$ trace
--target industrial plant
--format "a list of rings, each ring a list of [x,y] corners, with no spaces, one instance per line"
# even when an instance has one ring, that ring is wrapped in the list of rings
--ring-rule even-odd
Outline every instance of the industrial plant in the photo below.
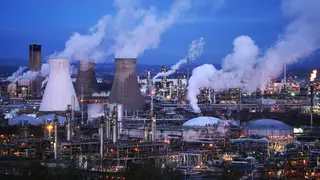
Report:
[[[203,30],[212,29],[206,16],[202,17],[211,7],[204,1],[198,4],[193,1],[176,0],[162,6],[170,8],[163,12],[155,6],[146,7],[132,1],[115,1],[113,5],[115,10],[99,19],[96,24],[83,33],[75,32],[64,44],[62,51],[57,51],[45,42],[38,44],[23,45],[25,53],[30,52],[24,67],[22,62],[16,71],[1,75],[0,90],[0,178],[27,179],[137,180],[170,179],[222,179],[243,180],[320,179],[320,82],[316,66],[307,66],[303,71],[299,64],[308,58],[317,61],[320,44],[319,13],[320,1],[284,1],[279,11],[283,11],[286,16],[275,19],[285,21],[285,27],[270,27],[257,27],[262,21],[242,16],[238,18],[238,6],[234,9],[228,8],[215,17],[223,19],[212,22],[224,24],[213,27],[223,27],[222,34],[241,29],[241,34],[232,41],[233,47],[230,53],[224,54],[229,46],[221,43],[231,38],[209,37],[207,42],[203,36],[192,41],[182,56],[178,50],[185,41],[174,36],[183,35],[187,38],[193,37],[193,30],[181,33],[191,23],[191,28]],[[281,28],[281,34],[275,31],[276,37],[269,47],[262,43],[260,48],[253,39],[247,35],[242,35],[244,28],[238,26],[250,22],[264,37],[256,41],[260,43],[272,36],[263,34],[271,30]],[[166,38],[176,43],[164,45],[170,52],[151,55],[144,51],[159,48],[162,34],[182,19],[182,28],[173,32]],[[208,43],[210,52],[204,56],[204,46]],[[68,14],[57,16],[56,8],[52,17],[66,18]],[[178,57],[176,63],[170,64],[167,60]],[[229,26],[223,26],[231,18],[235,18]],[[232,13],[226,18],[221,16],[228,11]],[[157,65],[143,66],[146,61]],[[217,55],[221,61],[219,65],[214,59]],[[254,4],[254,11],[259,12],[258,5]],[[90,21],[86,18],[86,22],[76,21],[82,25]],[[272,15],[281,14],[272,9]],[[220,40],[212,45],[209,41]],[[5,30],[10,29],[8,21]],[[203,26],[193,25],[204,22]],[[240,19],[242,23],[233,23]],[[51,55],[43,54],[50,51]],[[50,28],[58,25],[52,24]]]
[[[163,66],[161,71],[163,75],[161,79],[152,79],[152,72],[148,69],[144,75],[137,76],[135,58],[115,58],[115,74],[111,89],[105,92],[99,88],[94,62],[90,60],[74,61],[79,64],[77,74],[72,81],[71,59],[48,59],[50,70],[45,84],[39,92],[35,91],[45,78],[39,76],[29,84],[27,80],[21,79],[8,85],[9,102],[1,105],[5,117],[1,121],[1,142],[0,157],[9,157],[37,159],[45,167],[62,167],[72,160],[78,169],[89,172],[87,176],[95,178],[103,174],[106,179],[125,178],[124,173],[130,165],[152,160],[154,167],[173,167],[172,173],[180,172],[187,177],[200,177],[205,176],[222,177],[226,169],[242,173],[245,177],[262,177],[267,175],[271,178],[294,177],[316,177],[320,174],[317,168],[318,160],[314,161],[319,146],[313,134],[317,134],[318,114],[318,84],[316,80],[316,71],[313,71],[309,82],[285,74],[282,80],[271,79],[265,89],[259,89],[254,93],[242,92],[241,87],[219,91],[203,87],[197,98],[202,113],[195,113],[189,105],[187,95],[187,74],[181,74],[169,77],[166,75],[167,67]],[[38,54],[31,49],[30,62],[30,70],[39,71]],[[281,115],[290,112],[297,112],[301,118],[305,116],[307,120],[283,119]],[[272,165],[275,157],[283,159],[281,167],[274,169]],[[0,170],[13,173],[8,166]],[[263,116],[278,117],[282,120],[264,118]],[[314,170],[299,168],[307,165]],[[37,94],[23,92],[26,88],[31,92],[37,92]],[[309,152],[301,157],[298,153]],[[39,49],[40,45],[33,45]],[[290,152],[290,158],[286,155]]]

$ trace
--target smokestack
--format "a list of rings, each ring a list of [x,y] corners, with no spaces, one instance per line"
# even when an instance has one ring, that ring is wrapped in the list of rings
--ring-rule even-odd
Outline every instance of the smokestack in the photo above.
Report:
[[[117,120],[116,115],[117,117],[116,107],[113,108],[112,124],[112,142],[115,143],[117,142]]]
[[[29,45],[29,70],[35,72],[39,72],[41,69],[41,45],[39,44],[31,44],[33,45]],[[32,81],[31,86],[31,90],[32,96],[37,97],[41,97],[41,85],[42,87],[41,81],[41,77],[38,76],[37,78]]]
[[[57,153],[58,138],[58,120],[56,116],[55,115],[54,122],[54,159],[57,160],[57,156],[58,152]]]
[[[71,130],[72,132],[71,127],[71,123],[72,121],[70,116],[73,116],[71,115],[72,113],[72,106],[68,106],[68,110],[67,123],[67,141],[71,141],[71,137],[72,135]]]
[[[156,119],[153,115],[153,117],[151,117],[151,122],[152,136],[152,140],[154,143],[156,136]]]
[[[81,97],[82,93],[83,93],[84,98],[91,98],[93,93],[95,92],[99,92],[99,86],[96,79],[95,66],[94,62],[87,60],[80,60],[79,62],[79,66],[78,73],[75,85],[75,89],[76,91],[77,97]],[[83,89],[83,90],[81,89],[82,87]]]
[[[118,134],[117,132],[118,136],[119,139],[123,131],[123,108],[122,104],[118,104],[117,107],[117,122],[118,126],[117,130],[118,128]]]
[[[137,81],[136,74],[136,59],[134,58],[115,58],[116,72],[111,92],[110,93],[109,99],[109,103],[115,103],[122,104],[124,109],[128,111],[142,110],[144,106],[142,97],[139,85]]]
[[[111,128],[110,123],[110,119],[112,110],[111,112],[110,109],[107,104],[106,106],[105,104],[104,111],[104,116],[106,117],[105,120],[105,132],[106,130],[105,134],[105,138],[108,139],[110,138],[110,126]]]
[[[167,70],[166,66],[163,66],[162,69],[163,74],[162,81],[162,87],[164,90],[167,86],[167,83],[166,70],[167,72],[166,68]]]
[[[49,61],[50,71],[49,75],[48,82],[45,89],[43,98],[40,107],[39,111],[44,111],[48,112],[57,111],[66,111],[68,106],[68,105],[72,104],[71,100],[72,96],[76,97],[76,94],[72,82],[70,75],[70,61],[67,59],[50,59]],[[76,98],[74,104],[74,110],[79,111],[80,109],[79,104]]]
[[[103,159],[103,154],[104,156],[103,152],[104,148],[104,133],[103,129],[104,123],[102,118],[101,120],[99,129],[100,141],[100,158]]]

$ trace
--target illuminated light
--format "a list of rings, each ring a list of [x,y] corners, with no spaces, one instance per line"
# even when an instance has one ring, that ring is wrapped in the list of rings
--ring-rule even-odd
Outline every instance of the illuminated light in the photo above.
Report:
[[[50,131],[53,129],[53,126],[50,124],[46,126],[47,130]]]
[[[317,76],[317,70],[313,70],[310,76],[310,82],[314,82],[314,81]]]
[[[209,147],[212,147],[213,145],[214,144],[209,144]]]

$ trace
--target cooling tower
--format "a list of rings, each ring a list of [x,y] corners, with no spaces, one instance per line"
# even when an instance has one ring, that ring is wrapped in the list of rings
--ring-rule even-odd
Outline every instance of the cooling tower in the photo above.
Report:
[[[95,92],[99,92],[99,87],[96,78],[96,76],[94,68],[95,66],[93,62],[92,61],[84,60],[80,60],[79,62],[79,66],[78,73],[76,81],[75,86],[76,93],[78,97],[81,97],[83,90],[83,94],[84,98],[91,98],[93,93]]]
[[[137,83],[136,70],[136,59],[132,58],[115,58],[116,73],[115,76],[113,84],[112,89],[109,96],[109,103],[115,103],[122,104],[125,110],[130,111],[139,110],[143,109],[144,103],[143,105],[143,100],[138,82]]]
[[[72,82],[70,75],[70,61],[67,59],[51,59],[47,62],[49,62],[50,71],[48,80],[39,111],[45,111],[49,112],[56,111],[66,111],[68,106],[72,104],[72,96],[76,97],[76,95]],[[78,101],[76,98],[75,106],[75,110],[78,111],[80,110]]]

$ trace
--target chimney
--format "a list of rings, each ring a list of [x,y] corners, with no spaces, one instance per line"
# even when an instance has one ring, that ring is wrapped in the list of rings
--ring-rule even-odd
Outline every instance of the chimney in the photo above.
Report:
[[[118,139],[120,139],[120,137],[123,131],[123,108],[122,104],[118,104],[117,107],[117,119],[118,129],[117,127],[118,133],[117,133],[118,135]]]
[[[110,93],[109,99],[109,103],[113,103],[122,104],[124,109],[128,111],[142,110],[144,106],[142,97],[139,85],[137,81],[136,72],[136,59],[134,58],[115,58],[116,73],[115,76],[111,92]]]
[[[39,44],[31,44],[33,45],[29,45],[29,70],[32,71],[37,72],[41,70],[41,45]],[[39,76],[34,80],[33,80],[31,84],[31,88],[32,96],[35,97],[41,97],[41,77]]]
[[[81,97],[82,93],[83,93],[84,98],[92,98],[92,94],[95,92],[99,92],[99,86],[96,79],[95,66],[94,62],[93,62],[89,60],[80,60],[79,63],[79,65],[77,77],[76,81],[75,86],[76,93],[78,97]]]
[[[50,71],[47,85],[46,86],[42,100],[39,110],[40,111],[50,112],[55,111],[61,112],[62,111],[66,111],[68,106],[74,104],[74,109],[72,110],[79,111],[80,109],[79,104],[77,98],[73,104],[72,101],[72,96],[76,97],[75,91],[72,82],[70,75],[70,61],[67,59],[50,59],[49,61]]]
[[[118,138],[117,136],[118,134],[116,133],[118,132],[117,128],[118,130],[117,126],[118,128],[117,121],[116,107],[113,107],[112,112],[112,142],[115,143],[116,143]]]
[[[101,119],[99,130],[100,140],[100,158],[103,159],[104,153],[103,154],[104,148],[104,128],[103,119]]]

